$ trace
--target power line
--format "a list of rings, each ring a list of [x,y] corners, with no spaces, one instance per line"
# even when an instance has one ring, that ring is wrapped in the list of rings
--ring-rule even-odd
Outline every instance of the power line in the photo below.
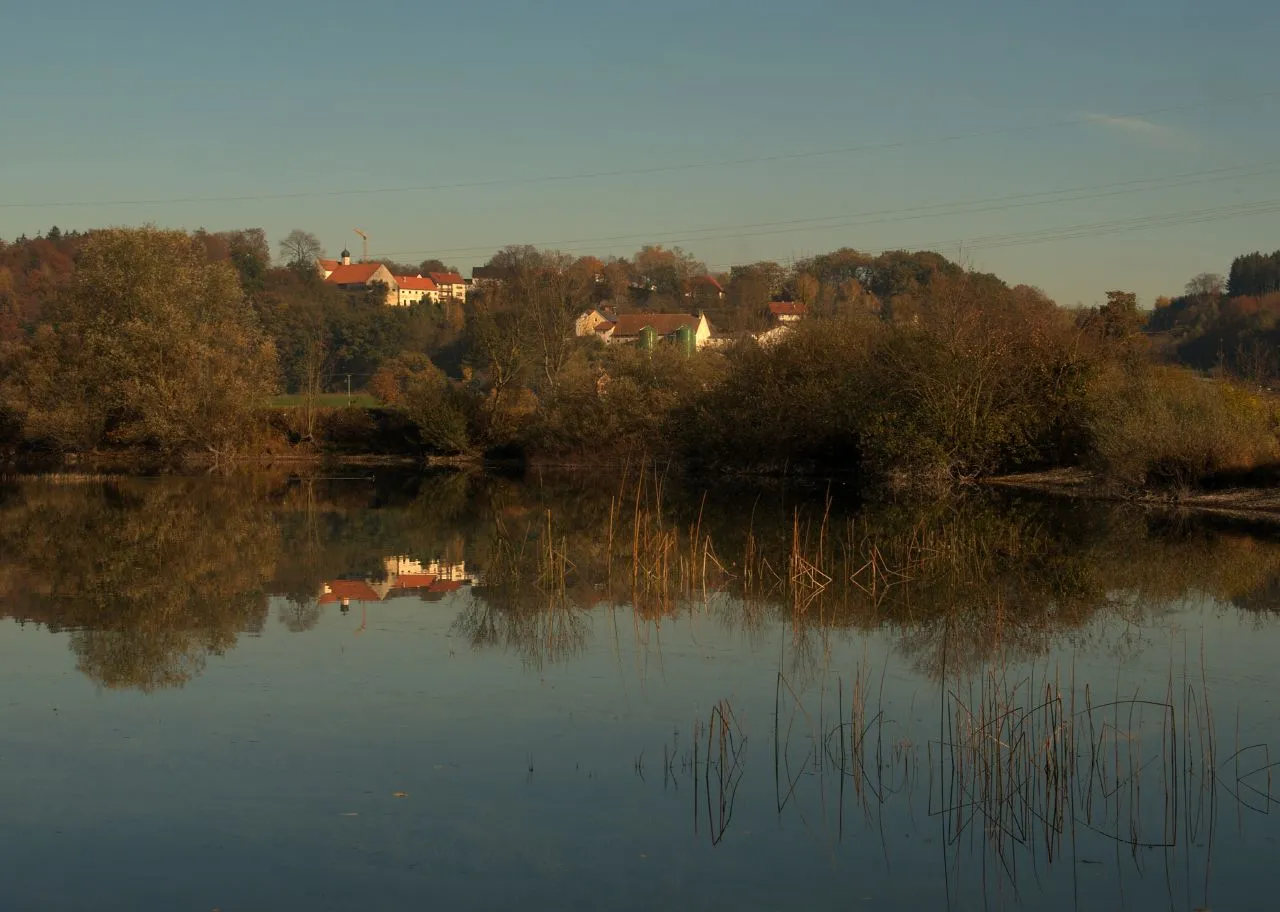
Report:
[[[942,250],[954,247],[967,251],[1001,249],[1056,242],[1109,236],[1147,230],[1223,221],[1243,217],[1280,213],[1280,198],[1249,203],[1091,223],[1052,227],[1026,232],[899,244],[889,247],[858,250],[864,254],[874,256],[897,250]],[[707,267],[712,271],[726,271],[739,264],[717,264]]]
[[[883,253],[891,250],[914,249],[943,249],[949,247],[963,246],[967,250],[984,250],[1023,246],[1058,241],[1097,237],[1170,227],[1226,220],[1236,218],[1280,212],[1280,198],[1262,201],[1122,219],[1046,228],[1033,231],[904,244],[868,252]]]
[[[653,232],[533,242],[532,246],[545,247],[573,246],[578,252],[606,250],[626,241],[681,243],[734,239],[846,227],[855,227],[989,212],[1098,199],[1276,174],[1280,172],[1280,158],[1268,161],[1171,175],[984,198],[963,201],[765,222],[746,223],[673,232]],[[378,256],[387,257],[426,254],[453,256],[488,252],[494,249],[493,244],[454,248],[423,248],[378,252]]]
[[[1096,115],[995,129],[850,146],[730,159],[676,163],[640,168],[604,170],[518,178],[501,178],[443,184],[302,192],[121,199],[109,200],[14,201],[0,202],[0,209],[69,208],[100,206],[148,206],[199,203],[224,203],[433,192],[629,177],[856,154],[923,146],[939,145],[997,136],[1013,135],[1089,124],[1106,123],[1121,119],[1143,118],[1171,112],[1280,97],[1280,88],[1260,92],[1164,106],[1117,115]]]

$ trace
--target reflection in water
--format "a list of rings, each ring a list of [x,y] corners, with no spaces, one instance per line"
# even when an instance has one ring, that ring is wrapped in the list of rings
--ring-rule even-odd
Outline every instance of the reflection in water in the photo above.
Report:
[[[777,908],[786,897],[755,892],[766,881],[825,884],[824,898],[841,897],[848,870],[889,907],[1113,907],[1131,901],[1190,910],[1223,889],[1222,868],[1268,870],[1275,719],[1266,699],[1210,699],[1216,668],[1195,655],[1179,625],[1202,622],[1201,640],[1226,634],[1225,617],[1265,638],[1280,600],[1280,537],[1267,530],[1109,506],[976,496],[938,504],[845,505],[825,489],[774,487],[703,492],[648,477],[600,484],[452,475],[351,481],[256,478],[14,482],[0,488],[0,615],[65,634],[79,671],[104,689],[180,688],[247,637],[262,638],[240,652],[253,669],[227,711],[208,716],[209,692],[237,683],[224,666],[169,703],[175,728],[189,708],[194,732],[155,750],[228,752],[281,789],[330,761],[297,802],[263,811],[273,844],[308,839],[322,814],[377,822],[374,830],[332,841],[343,849],[371,841],[369,870],[386,875],[390,810],[349,806],[356,795],[432,792],[431,827],[405,824],[406,846],[434,846],[433,872],[464,867],[471,854],[519,860],[559,840],[564,855],[520,882],[567,891],[563,856],[611,864],[609,832],[643,832],[646,854],[665,844],[673,870],[694,847],[709,852],[665,899],[682,899],[699,881],[745,880],[702,904]],[[662,878],[647,873],[627,882],[639,907]],[[118,768],[157,776],[141,750]],[[258,746],[293,717],[292,740]],[[567,770],[584,775],[599,792],[575,792]],[[524,791],[502,791],[513,769]],[[244,719],[269,704],[259,729]],[[423,859],[396,856],[405,871]]]
[[[0,509],[0,588],[5,613],[20,620],[43,623],[55,630],[73,630],[70,642],[81,671],[104,686],[149,689],[180,686],[202,671],[207,656],[232,649],[241,633],[260,630],[268,611],[267,586],[279,558],[281,543],[264,502],[247,491],[228,492],[224,486],[193,480],[96,484],[25,484],[5,491]]]
[[[836,693],[821,693],[815,707],[781,673],[777,677],[774,720],[766,755],[747,751],[748,736],[727,699],[661,747],[661,789],[692,794],[691,833],[716,845],[728,838],[741,805],[740,788],[751,764],[765,765],[772,782],[766,799],[779,820],[797,822],[819,842],[833,845],[874,839],[889,868],[901,828],[908,827],[936,846],[943,865],[948,903],[964,908],[1006,897],[1024,900],[1072,887],[1090,865],[1108,868],[1121,884],[1126,873],[1168,884],[1170,906],[1179,907],[1174,891],[1210,896],[1215,846],[1228,820],[1241,833],[1247,823],[1264,822],[1280,805],[1272,777],[1279,766],[1267,744],[1221,746],[1203,676],[1194,676],[1158,695],[1135,694],[1102,700],[1090,687],[1033,672],[1024,677],[995,672],[945,681],[917,719],[895,717],[904,707],[878,701],[874,673],[860,665],[851,681],[836,679]],[[636,760],[636,777],[647,782],[644,754]]]
[[[70,642],[83,671],[104,686],[150,689],[180,685],[199,673],[208,655],[232,648],[241,634],[261,630],[269,596],[280,596],[279,621],[292,632],[312,629],[329,606],[374,605],[405,596],[429,602],[456,597],[456,630],[476,646],[511,649],[533,666],[570,659],[587,646],[586,612],[601,606],[626,606],[641,627],[694,612],[712,615],[725,628],[751,635],[783,622],[794,632],[788,674],[802,677],[825,652],[827,637],[845,631],[895,630],[916,667],[930,676],[1041,655],[1064,637],[1087,637],[1099,622],[1127,625],[1196,594],[1265,614],[1280,605],[1280,543],[1236,528],[1100,505],[1069,505],[976,497],[918,508],[895,505],[843,511],[826,494],[766,487],[745,497],[673,491],[643,477],[613,492],[569,481],[534,485],[451,474],[408,484],[330,481],[163,479],[80,483],[30,482],[8,485],[0,502],[0,590],[5,614],[75,632]]]
[[[337,604],[348,608],[352,602],[377,602],[399,597],[416,597],[425,601],[438,600],[447,594],[459,591],[465,585],[474,585],[477,580],[473,574],[468,573],[465,561],[448,562],[437,560],[424,562],[405,556],[385,558],[383,572],[380,578],[337,579],[324,582],[316,601],[317,606]]]

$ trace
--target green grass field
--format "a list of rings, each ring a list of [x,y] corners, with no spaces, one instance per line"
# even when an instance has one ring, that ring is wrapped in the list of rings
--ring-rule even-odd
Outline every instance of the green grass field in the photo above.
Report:
[[[340,408],[345,407],[349,404],[355,407],[377,407],[380,403],[375,397],[367,393],[353,393],[349,398],[346,392],[340,393],[324,393],[316,397],[315,402],[318,407],[333,408]],[[274,397],[270,403],[271,407],[285,409],[302,407],[306,404],[307,398],[304,394],[288,394]]]

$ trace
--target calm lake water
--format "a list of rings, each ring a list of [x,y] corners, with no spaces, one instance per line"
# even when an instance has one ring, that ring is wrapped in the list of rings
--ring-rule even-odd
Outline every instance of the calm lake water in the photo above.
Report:
[[[0,905],[11,910],[568,909],[1261,909],[1280,886],[1280,718],[1275,665],[1280,649],[1280,537],[1271,529],[1103,506],[980,494],[950,504],[856,506],[838,488],[722,485],[709,490],[652,476],[366,478],[35,480],[0,483]]]

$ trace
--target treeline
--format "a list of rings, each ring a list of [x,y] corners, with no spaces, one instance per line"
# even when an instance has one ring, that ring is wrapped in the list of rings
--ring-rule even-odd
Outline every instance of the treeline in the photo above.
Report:
[[[1132,294],[1112,291],[1103,307],[1063,310],[1037,290],[964,269],[934,253],[835,251],[786,268],[751,263],[709,284],[704,267],[683,251],[646,246],[633,259],[604,263],[531,248],[505,248],[488,264],[494,279],[466,301],[385,308],[378,294],[350,294],[323,282],[310,256],[318,245],[296,232],[281,245],[291,264],[273,267],[262,231],[190,234],[145,228],[50,236],[0,248],[5,335],[0,342],[0,437],[12,451],[59,453],[130,447],[174,458],[279,456],[318,448],[592,463],[659,458],[710,471],[840,471],[874,482],[947,484],[1020,468],[1084,465],[1123,485],[1210,483],[1268,469],[1278,460],[1272,401],[1231,381],[1211,382],[1159,363],[1151,329]],[[665,344],[648,351],[575,336],[575,319],[588,307],[690,311],[718,307],[749,323],[774,299],[807,304],[811,319],[764,342],[731,335],[691,356]],[[348,379],[380,400],[376,409],[321,410],[319,395]],[[298,394],[290,408],[270,405],[280,391]]]
[[[1255,252],[1235,258],[1227,276],[1204,272],[1188,282],[1181,296],[1159,299],[1146,324],[1158,352],[1167,359],[1206,372],[1215,372],[1254,386],[1272,387],[1280,378],[1280,250],[1270,254]]]

